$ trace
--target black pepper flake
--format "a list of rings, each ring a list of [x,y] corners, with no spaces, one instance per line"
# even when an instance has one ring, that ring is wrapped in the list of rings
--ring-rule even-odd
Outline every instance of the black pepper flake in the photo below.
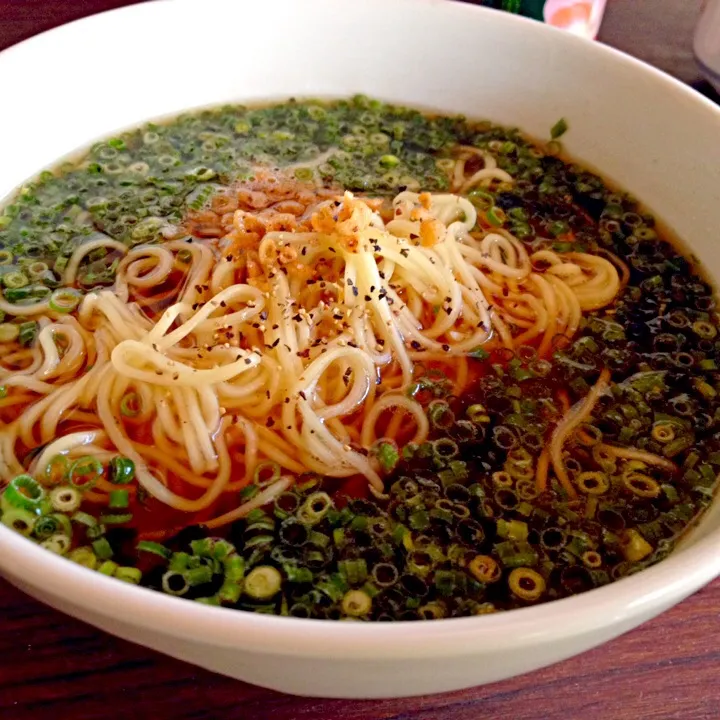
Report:
[[[347,368],[345,372],[342,377],[344,385],[347,386],[349,383],[349,379],[352,372],[351,368]]]
[[[447,315],[453,314],[452,313],[452,309],[450,307],[446,307],[444,308],[443,308]]]
[[[347,281],[347,285],[349,286],[353,286],[353,282],[351,278],[348,278]]]
[[[252,361],[251,358],[245,358],[244,362],[245,362],[246,365],[250,365]]]
[[[227,262],[232,262],[233,258],[233,256],[232,255],[229,255],[225,257]]]
[[[357,297],[359,295],[359,291],[357,287],[353,287],[352,289],[353,291],[353,295]]]
[[[416,341],[417,340],[412,340],[411,343],[410,342],[412,348],[416,350],[420,350],[422,346],[421,346],[420,342]]]
[[[364,299],[366,302],[370,302],[372,299],[370,295],[366,295],[365,294]]]
[[[384,272],[383,271],[379,271],[379,273],[378,273],[381,279],[385,279],[386,277]]]
[[[305,393],[303,391],[299,391],[299,395],[303,400],[307,400]]]
[[[409,254],[409,249],[405,248],[404,248],[400,250],[400,254],[404,257],[407,258]]]
[[[307,251],[307,247],[306,246],[303,246],[302,250],[301,248],[301,255],[304,256],[305,256]]]
[[[259,315],[260,319],[263,321],[267,320],[268,314],[267,310],[263,310]]]
[[[198,284],[199,285],[195,285],[195,291],[199,293],[201,293],[203,290],[202,286]]]
[[[376,339],[376,343],[381,347],[385,345],[385,340],[381,338],[377,338],[379,339]]]
[[[450,346],[446,344],[443,344],[442,347],[443,351],[447,352],[450,350]]]
[[[336,249],[332,247],[327,248],[333,253],[336,253]]]
[[[290,403],[290,399],[291,398],[287,397],[284,400],[285,405]]]
[[[276,347],[279,343],[280,339],[278,338],[268,347],[272,348]]]
[[[419,235],[414,233],[410,233],[410,239],[415,240],[419,238]]]
[[[275,420],[273,418],[269,417],[268,417],[265,424],[266,424],[266,427],[271,427],[275,424]]]
[[[224,300],[220,302],[220,307],[224,308],[227,307],[227,304]]]
[[[287,352],[291,352],[291,348],[286,344],[284,344],[284,346]]]
[[[348,341],[347,344],[349,347],[356,348],[358,347],[356,343],[352,341]]]
[[[317,280],[313,279],[308,279],[306,282],[307,285],[313,285],[317,283]]]
[[[292,317],[292,320],[295,322],[300,322],[303,320],[302,316],[298,313]]]
[[[267,399],[269,399],[271,398],[271,394],[269,390],[266,390],[266,395]]]

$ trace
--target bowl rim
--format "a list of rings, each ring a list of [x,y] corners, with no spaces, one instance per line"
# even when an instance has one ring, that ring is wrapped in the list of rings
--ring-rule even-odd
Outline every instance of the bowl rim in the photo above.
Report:
[[[629,629],[632,619],[654,614],[720,575],[720,529],[694,544],[691,553],[681,550],[658,564],[639,573],[585,593],[531,607],[482,616],[446,619],[427,623],[408,622],[380,623],[323,621],[266,615],[204,605],[121,582],[56,556],[0,524],[0,571],[6,571],[20,587],[37,588],[62,603],[115,622],[214,646],[299,657],[347,657],[359,660],[473,655],[479,640],[486,648],[521,649],[576,636],[624,622]],[[504,24],[526,23],[528,32],[556,34],[554,41],[567,47],[583,42],[583,52],[600,55],[605,62],[624,66],[637,77],[660,85],[701,112],[712,113],[720,122],[720,108],[678,80],[645,63],[622,52],[531,20],[473,5],[445,0],[350,0],[354,9],[378,8],[389,2],[414,8],[413,12],[455,14],[461,21],[495,23],[501,33]],[[117,12],[139,16],[153,12],[175,12],[175,7],[197,6],[196,0],[154,1],[122,7],[83,18],[24,40],[0,53],[0,70],[7,68],[22,53],[40,52],[48,36],[75,33],[78,26],[102,25],[111,22]],[[287,0],[265,0],[266,4],[282,3]],[[317,5],[327,0],[305,0]]]

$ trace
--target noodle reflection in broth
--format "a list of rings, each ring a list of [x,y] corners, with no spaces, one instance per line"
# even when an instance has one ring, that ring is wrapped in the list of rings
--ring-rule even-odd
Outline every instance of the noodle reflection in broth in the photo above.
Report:
[[[586,590],[661,559],[711,496],[715,321],[708,287],[694,283],[701,309],[689,310],[665,273],[681,257],[656,241],[650,220],[592,177],[504,130],[482,125],[449,133],[444,122],[373,103],[379,128],[406,112],[419,133],[447,132],[442,150],[431,140],[419,151],[387,137],[362,153],[315,145],[275,159],[257,151],[242,109],[215,111],[102,144],[77,169],[43,178],[66,195],[87,175],[140,174],[118,197],[137,206],[121,216],[109,198],[74,200],[53,234],[72,221],[84,228],[47,262],[12,235],[35,222],[28,212],[6,211],[1,262],[0,386],[2,521],[52,550],[107,574],[206,602],[299,616],[409,619],[480,613]],[[331,124],[353,113],[370,116],[361,99],[332,106],[294,104],[251,111],[275,128],[288,107]],[[214,126],[228,118],[251,156],[243,172],[213,171],[227,144]],[[209,166],[188,169],[178,141],[202,146]],[[649,302],[657,327],[635,331],[632,306]],[[702,405],[711,421],[694,431],[685,418]],[[367,139],[362,124],[341,137],[346,147]],[[156,190],[166,184],[178,191],[163,212]],[[163,176],[171,160],[186,173],[181,182]],[[691,366],[711,373],[701,384],[689,377]],[[387,168],[424,167],[415,177]],[[369,165],[381,179],[374,188],[367,178]]]

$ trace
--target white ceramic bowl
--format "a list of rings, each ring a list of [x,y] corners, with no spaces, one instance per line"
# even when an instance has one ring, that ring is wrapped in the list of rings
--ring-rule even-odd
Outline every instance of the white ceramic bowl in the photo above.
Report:
[[[635,193],[686,239],[712,276],[720,279],[720,256],[716,245],[720,214],[720,110],[674,80],[622,54],[531,21],[442,0],[263,0],[257,3],[177,0],[135,6],[67,25],[0,54],[0,75],[6,100],[0,136],[0,197],[47,164],[101,136],[144,120],[201,105],[293,96],[341,96],[360,92],[393,101],[494,119],[544,138],[559,116],[568,118],[571,130],[563,140],[570,151]],[[395,624],[336,623],[272,617],[208,607],[117,582],[60,559],[0,526],[0,569],[11,582],[41,600],[112,633],[220,673],[279,690],[304,695],[369,698],[435,693],[491,682],[556,662],[609,640],[672,606],[720,574],[720,510],[712,511],[682,549],[657,567],[590,593],[536,607],[474,618]]]

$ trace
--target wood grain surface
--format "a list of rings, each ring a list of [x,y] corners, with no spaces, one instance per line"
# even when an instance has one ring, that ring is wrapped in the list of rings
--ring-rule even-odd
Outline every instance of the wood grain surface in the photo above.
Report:
[[[0,720],[81,720],[101,718],[229,720],[581,720],[717,720],[720,716],[720,582],[715,583],[659,618],[605,646],[542,671],[489,686],[451,694],[404,700],[361,702],[302,699],[274,693],[202,671],[99,632],[93,628],[46,608],[0,580]],[[599,39],[656,65],[712,96],[709,86],[701,82],[692,59],[691,37],[701,0],[608,0],[608,14]],[[63,22],[130,3],[123,0],[0,0],[0,49]],[[4,98],[5,112],[17,98]]]

